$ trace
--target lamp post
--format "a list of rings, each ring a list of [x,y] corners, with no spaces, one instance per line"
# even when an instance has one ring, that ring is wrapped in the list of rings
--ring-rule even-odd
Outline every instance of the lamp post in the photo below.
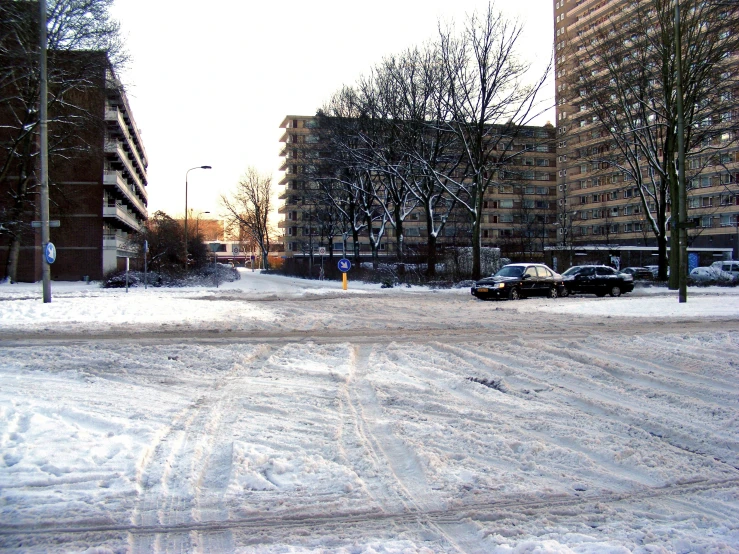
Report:
[[[185,259],[185,270],[188,271],[188,241],[187,226],[188,212],[187,201],[188,193],[188,175],[190,171],[197,169],[211,169],[211,166],[207,165],[198,166],[188,169],[186,173],[185,200],[185,207],[184,230]]]
[[[205,211],[203,212],[199,212],[197,217],[196,220],[196,238],[199,234],[199,220],[203,214],[210,214],[210,211]]]

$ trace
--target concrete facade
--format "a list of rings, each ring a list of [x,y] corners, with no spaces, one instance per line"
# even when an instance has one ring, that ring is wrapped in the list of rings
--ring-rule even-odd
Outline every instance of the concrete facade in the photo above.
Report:
[[[524,243],[535,241],[540,244],[536,250],[540,254],[546,244],[556,241],[556,173],[555,130],[552,125],[525,127],[515,141],[515,150],[521,152],[506,169],[517,177],[506,180],[507,184],[489,189],[483,203],[483,218],[481,226],[482,247],[500,247],[504,256],[511,251],[525,249]],[[280,138],[283,176],[278,184],[285,187],[279,195],[281,202],[277,210],[281,216],[278,226],[283,232],[285,257],[305,255],[321,246],[342,253],[345,245],[343,236],[323,237],[312,222],[310,204],[307,198],[314,185],[305,169],[306,165],[314,163],[314,152],[320,147],[315,129],[318,123],[315,116],[287,115],[280,126],[285,131]],[[450,211],[447,216],[445,231],[438,237],[437,246],[467,246],[471,243],[468,217],[460,211]],[[423,215],[419,207],[404,222],[404,244],[422,251],[428,236]],[[397,252],[395,229],[390,225],[379,248],[379,256],[395,256]],[[369,239],[360,237],[360,254],[370,254]],[[350,236],[345,246],[348,253],[353,252],[353,244]]]
[[[630,0],[553,0],[554,11],[557,143],[558,245],[574,247],[589,244],[655,246],[656,240],[647,220],[647,214],[633,182],[613,164],[605,163],[595,152],[607,151],[612,140],[592,111],[593,100],[587,91],[580,87],[576,75],[592,61],[587,49],[595,42],[608,34],[626,45],[625,56],[628,56],[628,40],[636,40],[628,29],[627,21],[633,20],[633,10],[651,6],[651,2]],[[739,256],[739,147],[734,124],[727,125],[727,131],[710,142],[701,153],[687,152],[686,177],[689,187],[688,216],[697,227],[688,231],[690,247],[733,248],[733,256]],[[739,64],[739,51],[728,55],[720,73],[736,81]],[[734,99],[721,116],[728,123],[739,118],[739,107]],[[595,63],[589,70],[606,87],[609,83],[609,72]],[[669,203],[668,214],[677,211],[677,201]],[[733,17],[736,25],[736,11],[727,10],[728,17]],[[647,208],[651,214],[655,213],[653,203],[648,203]]]

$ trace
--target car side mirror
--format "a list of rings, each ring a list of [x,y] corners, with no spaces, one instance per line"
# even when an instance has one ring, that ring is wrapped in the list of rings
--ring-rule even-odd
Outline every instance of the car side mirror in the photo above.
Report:
[[[522,277],[523,280],[528,279],[529,279],[532,277],[528,274],[524,274]]]

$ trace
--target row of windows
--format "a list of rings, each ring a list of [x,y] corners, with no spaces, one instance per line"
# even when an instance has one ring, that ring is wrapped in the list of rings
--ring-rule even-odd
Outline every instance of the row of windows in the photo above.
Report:
[[[585,236],[589,235],[600,236],[608,234],[614,234],[642,232],[646,229],[646,224],[642,222],[630,222],[626,223],[615,223],[607,225],[597,226],[574,226],[572,232],[577,235]],[[720,215],[707,215],[696,218],[696,222],[699,228],[736,227],[739,225],[739,214],[722,214]],[[559,235],[569,234],[568,228],[559,228]]]
[[[695,208],[704,208],[718,206],[730,206],[739,204],[739,196],[725,194],[727,195],[689,197],[688,200],[688,208],[694,209]]]

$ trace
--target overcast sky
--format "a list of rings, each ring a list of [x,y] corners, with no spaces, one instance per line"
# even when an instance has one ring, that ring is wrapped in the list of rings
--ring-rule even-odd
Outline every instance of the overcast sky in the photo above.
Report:
[[[438,20],[463,23],[468,13],[487,9],[485,0],[377,0],[370,2],[327,0],[254,1],[226,0],[164,2],[160,0],[118,0],[113,11],[119,20],[133,61],[121,78],[127,86],[129,100],[148,155],[149,211],[162,210],[176,217],[184,214],[185,174],[189,168],[210,164],[214,169],[189,172],[188,208],[220,214],[219,195],[232,189],[249,165],[278,178],[280,124],[286,115],[312,115],[342,84],[352,84],[385,55],[398,52],[435,37]],[[549,60],[553,38],[552,0],[497,0],[496,7],[524,22],[526,56],[540,68]]]

